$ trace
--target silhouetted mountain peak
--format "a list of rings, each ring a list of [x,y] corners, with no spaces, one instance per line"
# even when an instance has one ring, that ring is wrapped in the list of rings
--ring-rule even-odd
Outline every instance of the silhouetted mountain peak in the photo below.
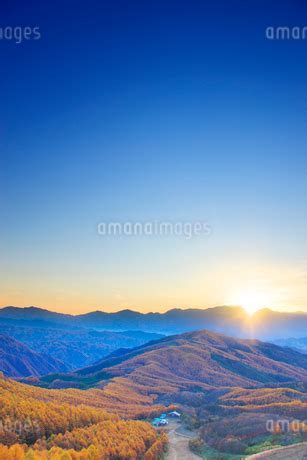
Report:
[[[174,334],[201,329],[206,329],[237,337],[247,338],[254,337],[266,340],[274,340],[291,336],[300,337],[306,335],[307,325],[307,314],[273,311],[267,308],[260,310],[250,317],[241,306],[219,306],[205,309],[185,309],[175,308],[163,313],[142,313],[127,309],[110,313],[98,310],[88,313],[75,316],[57,313],[35,307],[20,308],[14,307],[7,307],[0,310],[0,323],[17,321],[33,325],[38,326],[54,325],[68,328],[90,328],[115,331],[136,330],[166,334]],[[272,318],[274,318],[274,327],[272,327]]]

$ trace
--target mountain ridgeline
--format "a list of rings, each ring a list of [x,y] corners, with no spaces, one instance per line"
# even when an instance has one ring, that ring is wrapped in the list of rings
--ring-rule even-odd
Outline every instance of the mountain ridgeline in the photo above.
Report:
[[[62,374],[49,375],[40,379],[38,384],[50,388],[59,388],[67,386],[80,388],[103,387],[107,384],[109,392],[112,386],[121,387],[124,393],[126,387],[138,392],[142,386],[142,394],[155,395],[159,402],[167,403],[176,402],[176,394],[184,392],[188,394],[197,391],[205,392],[213,389],[237,386],[243,388],[271,385],[283,384],[287,382],[298,382],[307,380],[307,356],[290,349],[285,349],[275,345],[254,340],[235,339],[224,335],[206,331],[197,331],[169,337],[129,350],[105,358],[93,365],[69,374]]]
[[[196,330],[205,329],[241,338],[254,338],[271,341],[291,337],[297,338],[306,336],[307,324],[307,314],[302,312],[292,313],[278,312],[267,309],[260,310],[251,317],[240,307],[218,307],[206,309],[189,309],[185,310],[174,309],[164,313],[141,313],[129,310],[124,310],[114,313],[108,313],[101,311],[97,311],[82,315],[70,315],[57,313],[34,307],[23,308],[13,307],[0,308],[0,325],[64,328],[68,329],[77,328],[86,328],[100,330],[119,331],[138,330],[162,334],[176,334]]]

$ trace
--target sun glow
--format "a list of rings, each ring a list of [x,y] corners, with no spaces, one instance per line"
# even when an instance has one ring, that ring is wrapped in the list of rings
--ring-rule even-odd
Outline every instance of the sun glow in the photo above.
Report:
[[[266,292],[258,291],[246,291],[248,292],[243,292],[237,295],[234,304],[239,305],[246,310],[247,313],[251,316],[260,309],[270,307],[272,302],[272,296]]]

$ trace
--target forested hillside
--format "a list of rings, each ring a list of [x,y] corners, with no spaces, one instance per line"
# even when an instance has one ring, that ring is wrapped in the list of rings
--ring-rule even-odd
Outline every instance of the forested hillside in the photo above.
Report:
[[[284,349],[275,345],[257,341],[241,340],[206,331],[199,331],[175,336],[171,336],[152,343],[147,344],[117,356],[104,359],[97,364],[67,375],[51,375],[38,381],[39,385],[50,387],[58,387],[68,385],[82,388],[102,385],[109,390],[121,387],[121,392],[125,392],[127,388],[139,391],[143,387],[142,394],[159,396],[164,400],[171,402],[183,391],[194,393],[196,389],[203,391],[217,388],[238,386],[245,387],[307,380],[307,356],[290,349]]]
[[[142,458],[149,460],[159,460],[167,441],[165,435],[159,433],[146,422],[132,420],[128,421],[122,420],[118,415],[112,414],[101,408],[104,403],[99,398],[99,394],[72,390],[53,391],[30,387],[10,380],[2,376],[0,380],[0,418],[1,422],[0,431],[0,460],[41,460],[45,459],[86,460],[115,460],[119,458],[131,460]]]
[[[207,331],[199,331],[164,338],[130,350],[121,350],[95,364],[72,373],[60,374],[51,374],[41,378],[29,378],[24,384],[4,378],[0,379],[1,419],[6,421],[0,440],[7,447],[2,447],[4,459],[11,458],[42,459],[62,458],[63,451],[73,459],[121,459],[125,450],[129,453],[127,459],[158,459],[166,442],[165,438],[140,419],[152,418],[166,411],[166,407],[180,406],[185,416],[192,419],[191,426],[200,426],[201,441],[218,452],[247,454],[260,442],[259,449],[266,448],[269,441],[273,446],[302,440],[300,435],[276,433],[272,435],[267,431],[266,422],[283,417],[302,420],[307,412],[306,389],[304,384],[307,380],[307,356],[292,350],[253,340],[240,340]]]

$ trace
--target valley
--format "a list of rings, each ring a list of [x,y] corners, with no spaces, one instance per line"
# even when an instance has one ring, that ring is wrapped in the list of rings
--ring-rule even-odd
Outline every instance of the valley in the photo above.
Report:
[[[305,441],[307,431],[285,432],[278,427],[279,420],[288,420],[290,425],[299,419],[303,424],[307,411],[307,356],[294,349],[256,340],[235,338],[209,330],[201,330],[166,336],[140,331],[119,332],[67,327],[62,324],[43,326],[18,323],[21,319],[4,318],[3,322],[2,349],[2,370],[4,374],[0,380],[0,416],[2,423],[0,427],[0,459],[48,460],[55,458],[73,460],[130,459],[159,460],[165,451],[167,460],[178,460],[199,458],[231,460],[249,456],[262,451]],[[62,351],[70,347],[86,354],[93,349],[92,359],[100,346],[106,355],[77,369],[71,369],[70,354]],[[152,427],[152,420],[163,413],[177,408],[182,414],[180,423],[171,421],[167,429]],[[45,360],[49,367],[34,369],[31,359],[51,356],[53,349],[57,358]],[[28,374],[16,362],[17,356],[20,361],[28,364]],[[25,342],[40,350],[34,353]],[[268,430],[268,421],[275,427],[273,432]],[[65,363],[56,359],[65,355]],[[52,368],[53,363],[59,363],[59,368]],[[13,374],[13,363],[17,367]],[[40,351],[49,351],[49,355]]]

